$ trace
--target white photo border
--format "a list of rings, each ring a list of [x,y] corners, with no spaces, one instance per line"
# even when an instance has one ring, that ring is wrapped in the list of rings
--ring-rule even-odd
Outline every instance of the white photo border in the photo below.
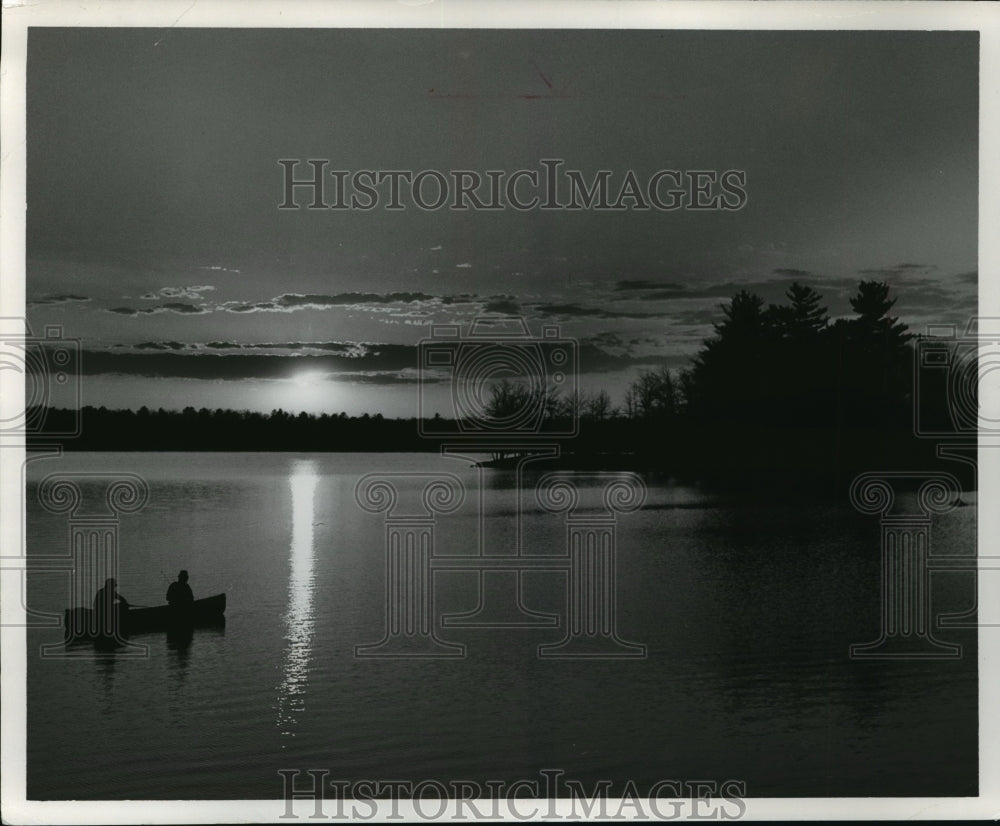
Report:
[[[980,33],[979,227],[979,316],[1000,316],[1000,190],[1000,8],[996,4],[968,2],[842,2],[838,0],[755,2],[645,2],[641,0],[541,0],[486,3],[473,0],[357,0],[353,2],[310,0],[255,2],[244,0],[92,0],[3,0],[1,110],[3,114],[0,174],[0,318],[25,316],[25,95],[28,27],[357,28],[639,29],[818,30],[974,30]],[[25,800],[25,706],[26,644],[19,571],[0,570],[0,635],[2,694],[0,790],[4,823],[192,823],[283,822],[284,800],[55,802]],[[1000,630],[986,627],[979,632],[979,796],[975,798],[748,798],[745,819],[993,819],[1000,813]],[[0,458],[0,556],[20,556],[23,492],[20,488],[24,449],[7,445]],[[1000,492],[1000,462],[995,451],[979,449],[979,502],[984,505]],[[978,541],[982,556],[1000,536],[1000,508],[979,508]],[[0,406],[24,399],[23,377],[10,371],[0,372]],[[1000,600],[1000,580],[979,577],[979,605]],[[398,811],[409,821],[419,815],[403,800]],[[553,810],[568,815],[569,800]],[[385,809],[374,820],[384,820]]]

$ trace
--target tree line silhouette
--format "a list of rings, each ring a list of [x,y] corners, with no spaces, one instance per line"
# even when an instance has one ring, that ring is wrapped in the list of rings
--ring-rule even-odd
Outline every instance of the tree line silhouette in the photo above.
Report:
[[[786,292],[786,303],[766,305],[761,296],[742,290],[721,307],[721,319],[688,368],[675,372],[665,367],[640,371],[617,406],[605,390],[561,396],[530,382],[504,381],[493,383],[480,416],[495,423],[516,419],[519,411],[535,406],[542,410],[537,430],[565,432],[567,421],[579,421],[577,436],[562,440],[562,462],[585,467],[614,467],[664,471],[678,476],[737,480],[772,475],[841,481],[863,470],[930,469],[938,464],[932,442],[916,438],[912,429],[915,399],[913,334],[891,312],[895,303],[885,282],[861,281],[850,303],[854,316],[831,321],[819,292],[795,281]],[[462,433],[461,421],[436,419],[435,438],[421,436],[415,419],[386,419],[382,415],[294,414],[278,409],[268,414],[229,410],[115,410],[87,407],[81,411],[82,436],[64,442],[65,448],[89,450],[438,451],[451,431]],[[940,375],[920,386],[921,400],[941,420],[948,420],[948,386]],[[58,431],[76,413],[64,410],[48,410],[45,429]]]
[[[885,282],[861,281],[850,303],[855,316],[832,321],[819,293],[795,281],[786,292],[786,303],[766,305],[759,295],[741,290],[722,309],[722,317],[689,368],[676,373],[663,369],[642,372],[628,389],[620,415],[630,424],[619,437],[632,449],[651,457],[650,464],[694,475],[742,477],[780,472],[841,481],[863,470],[926,470],[939,464],[933,442],[917,438],[913,430],[916,399],[914,335],[891,312],[896,301]],[[934,374],[920,383],[921,403],[939,420],[948,419],[948,390],[943,374]],[[584,398],[583,416],[594,417],[594,407]]]

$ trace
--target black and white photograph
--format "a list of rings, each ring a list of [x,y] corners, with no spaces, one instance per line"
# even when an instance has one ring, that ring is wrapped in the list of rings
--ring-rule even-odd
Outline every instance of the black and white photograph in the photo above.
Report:
[[[998,17],[990,3],[570,4],[427,3],[328,4],[125,3],[5,5],[0,443],[5,823],[578,819],[949,818],[996,816],[1000,560],[988,501],[997,493],[999,311],[995,279]]]

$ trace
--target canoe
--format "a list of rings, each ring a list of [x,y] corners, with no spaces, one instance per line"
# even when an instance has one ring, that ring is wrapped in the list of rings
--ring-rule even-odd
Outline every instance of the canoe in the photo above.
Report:
[[[196,600],[185,608],[174,608],[168,605],[146,608],[131,608],[121,613],[120,623],[122,636],[175,630],[187,627],[204,627],[225,624],[226,594],[222,593],[211,597]],[[99,640],[102,636],[94,611],[89,608],[79,607],[65,610],[64,625],[67,641]]]

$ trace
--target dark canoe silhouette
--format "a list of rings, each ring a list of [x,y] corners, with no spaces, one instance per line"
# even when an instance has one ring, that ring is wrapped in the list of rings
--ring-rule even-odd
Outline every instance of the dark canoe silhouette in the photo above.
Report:
[[[175,609],[168,605],[146,608],[131,608],[121,614],[121,628],[123,636],[176,630],[188,627],[200,627],[221,625],[225,623],[226,594],[195,600],[189,607]],[[67,642],[97,640],[103,636],[92,609],[79,607],[65,610],[65,630]]]

